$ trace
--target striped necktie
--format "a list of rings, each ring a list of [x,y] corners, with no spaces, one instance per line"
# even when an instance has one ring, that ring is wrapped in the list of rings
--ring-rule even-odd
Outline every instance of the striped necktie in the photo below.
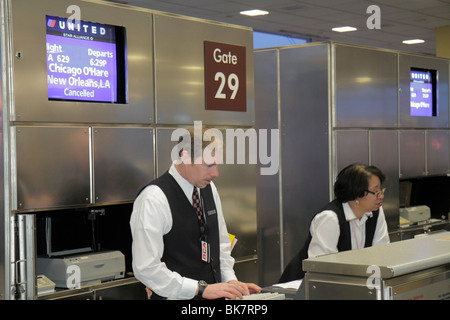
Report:
[[[203,216],[202,211],[199,195],[196,187],[194,186],[193,194],[192,196],[193,202],[193,206],[196,211],[197,216],[200,222],[200,225],[203,226],[204,224]]]

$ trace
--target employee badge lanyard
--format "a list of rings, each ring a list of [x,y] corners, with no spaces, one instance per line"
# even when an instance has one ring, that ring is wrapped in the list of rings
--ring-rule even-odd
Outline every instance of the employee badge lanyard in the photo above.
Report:
[[[206,217],[204,209],[203,197],[201,196],[200,195],[200,200],[203,219],[203,222],[199,220],[200,235],[201,247],[201,257],[202,261],[209,263],[210,261],[210,244],[208,243],[207,234],[207,224]]]
[[[354,238],[355,240],[357,250],[358,249],[363,247],[361,242],[361,245],[358,240],[357,234],[355,229],[354,222],[356,220],[351,220],[350,223]],[[361,237],[362,238],[362,234]],[[362,241],[362,239],[360,240]]]

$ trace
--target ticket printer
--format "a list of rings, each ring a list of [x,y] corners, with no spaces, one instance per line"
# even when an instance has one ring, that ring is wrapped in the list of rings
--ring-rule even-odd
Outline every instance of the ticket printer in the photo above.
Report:
[[[125,270],[125,259],[123,254],[119,251],[102,251],[100,252],[93,252],[57,257],[38,257],[36,263],[37,273],[45,275],[55,283],[56,287],[61,288],[77,288],[89,285],[97,284],[106,281],[124,278]]]
[[[421,206],[417,206],[402,208],[400,208],[400,216],[403,218],[407,220],[411,223],[421,222],[430,219],[431,215],[430,209],[428,206],[422,205]]]

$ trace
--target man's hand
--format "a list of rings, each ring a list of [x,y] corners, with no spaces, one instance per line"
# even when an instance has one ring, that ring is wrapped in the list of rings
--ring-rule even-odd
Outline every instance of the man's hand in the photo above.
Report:
[[[237,299],[241,299],[243,295],[247,295],[253,292],[260,292],[261,288],[255,284],[247,283],[240,282],[240,281],[233,280],[226,283],[224,282],[220,283],[210,284],[206,287],[202,297],[206,299],[211,299],[226,298],[234,300]]]
[[[248,295],[253,293],[257,293],[261,292],[262,288],[261,289],[258,285],[251,283],[246,283],[235,280],[231,280],[231,281],[227,282],[233,284],[240,286],[244,291],[244,295]]]
[[[216,299],[220,298],[237,299],[241,299],[245,292],[239,285],[223,282],[221,283],[209,284],[205,289],[202,297],[206,299]]]

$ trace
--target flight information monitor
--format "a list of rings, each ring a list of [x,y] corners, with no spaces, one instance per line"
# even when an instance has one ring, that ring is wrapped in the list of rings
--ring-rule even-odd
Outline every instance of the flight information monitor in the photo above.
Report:
[[[436,92],[437,83],[436,70],[430,70],[415,68],[411,68],[410,75],[410,115],[415,116],[430,117],[437,116],[437,105]]]
[[[51,16],[46,16],[47,78],[49,100],[112,103],[127,103],[127,94],[126,89],[127,85],[126,50],[126,31],[124,27],[103,24],[78,20],[70,20],[66,18]]]

